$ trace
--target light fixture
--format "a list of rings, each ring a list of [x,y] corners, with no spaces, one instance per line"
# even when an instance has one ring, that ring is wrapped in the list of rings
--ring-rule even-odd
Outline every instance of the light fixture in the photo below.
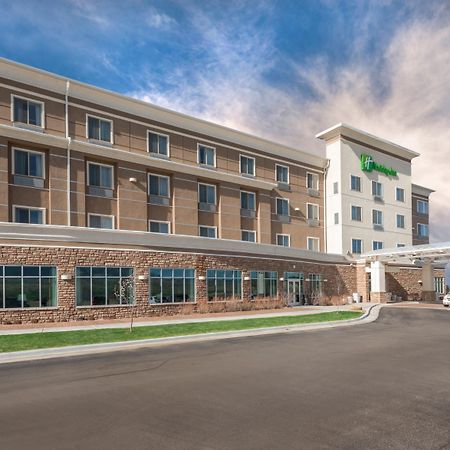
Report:
[[[249,276],[245,276],[244,279],[245,281],[249,281],[250,279],[250,277]]]
[[[300,210],[299,206],[298,208],[297,206],[294,210],[297,212],[301,211]]]
[[[137,179],[134,177],[130,177],[129,180],[130,182],[135,183],[137,182]]]
[[[198,277],[198,280],[202,280],[202,281],[206,279],[206,277],[202,275]]]
[[[66,273],[61,275],[61,280],[67,281],[72,279],[72,274],[68,273]]]
[[[285,278],[281,277],[280,276],[279,281],[284,281],[284,279]]]
[[[140,274],[142,275],[138,275],[138,280],[143,281],[147,279],[147,275],[145,274]]]
[[[328,280],[327,279],[323,279],[323,282],[328,282]]]

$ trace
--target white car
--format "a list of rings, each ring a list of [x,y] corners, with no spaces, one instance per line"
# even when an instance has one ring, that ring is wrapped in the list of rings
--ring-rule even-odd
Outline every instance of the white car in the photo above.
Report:
[[[444,307],[449,307],[450,305],[450,292],[445,295],[444,295],[443,299],[443,303]]]

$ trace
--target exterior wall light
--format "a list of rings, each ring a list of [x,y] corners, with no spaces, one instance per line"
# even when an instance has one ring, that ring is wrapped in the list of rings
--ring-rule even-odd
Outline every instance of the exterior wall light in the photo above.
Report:
[[[245,276],[244,279],[245,281],[249,281],[250,279],[250,277],[249,276]]]
[[[197,279],[202,281],[206,279],[206,277],[201,275],[202,276],[197,277],[199,278]]]
[[[61,280],[67,281],[72,279],[72,274],[68,273],[64,273],[66,274],[61,274]]]
[[[138,280],[143,281],[147,280],[148,276],[147,278],[147,275],[143,274],[139,275],[138,276]]]
[[[135,183],[137,182],[137,178],[133,177],[130,177],[129,180],[130,182]]]
[[[280,276],[279,281],[284,281],[284,279],[285,278],[281,277]]]
[[[299,206],[298,208],[297,206],[294,210],[297,212],[301,211],[300,210]]]

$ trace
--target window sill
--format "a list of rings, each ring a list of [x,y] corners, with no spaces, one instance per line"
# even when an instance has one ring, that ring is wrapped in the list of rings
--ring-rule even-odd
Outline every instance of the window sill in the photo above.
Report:
[[[153,158],[166,160],[170,160],[170,156],[168,155],[161,154],[148,151],[148,155]]]
[[[255,178],[255,175],[253,174],[240,173],[242,174],[240,175],[246,178]]]
[[[95,139],[88,138],[88,142],[95,145],[107,147],[112,148],[113,146],[113,142],[104,141]]]
[[[174,306],[183,305],[194,305],[198,303],[197,301],[186,301],[184,302],[162,302],[164,303],[149,302],[148,305],[155,306],[161,306],[176,305]]]
[[[76,306],[76,309],[89,309],[108,308],[127,307],[132,307],[136,305],[134,304],[119,304],[115,305],[84,305]]]
[[[14,127],[28,130],[37,132],[44,133],[44,127],[28,124],[20,122],[13,122],[13,125]]]
[[[217,169],[217,167],[216,166],[206,165],[208,164],[204,164],[198,163],[199,167],[209,170],[216,171]]]
[[[44,311],[53,310],[57,310],[60,308],[57,306],[49,306],[47,307],[10,307],[0,308],[0,314],[2,310],[3,311],[35,311],[46,310]]]

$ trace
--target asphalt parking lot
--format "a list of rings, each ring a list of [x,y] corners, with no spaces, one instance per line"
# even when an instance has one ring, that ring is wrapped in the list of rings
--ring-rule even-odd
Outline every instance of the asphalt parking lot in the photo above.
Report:
[[[11,364],[0,366],[0,449],[337,449],[450,449],[450,312],[442,310],[399,308],[383,308],[376,322],[351,327],[151,348],[89,356]]]

